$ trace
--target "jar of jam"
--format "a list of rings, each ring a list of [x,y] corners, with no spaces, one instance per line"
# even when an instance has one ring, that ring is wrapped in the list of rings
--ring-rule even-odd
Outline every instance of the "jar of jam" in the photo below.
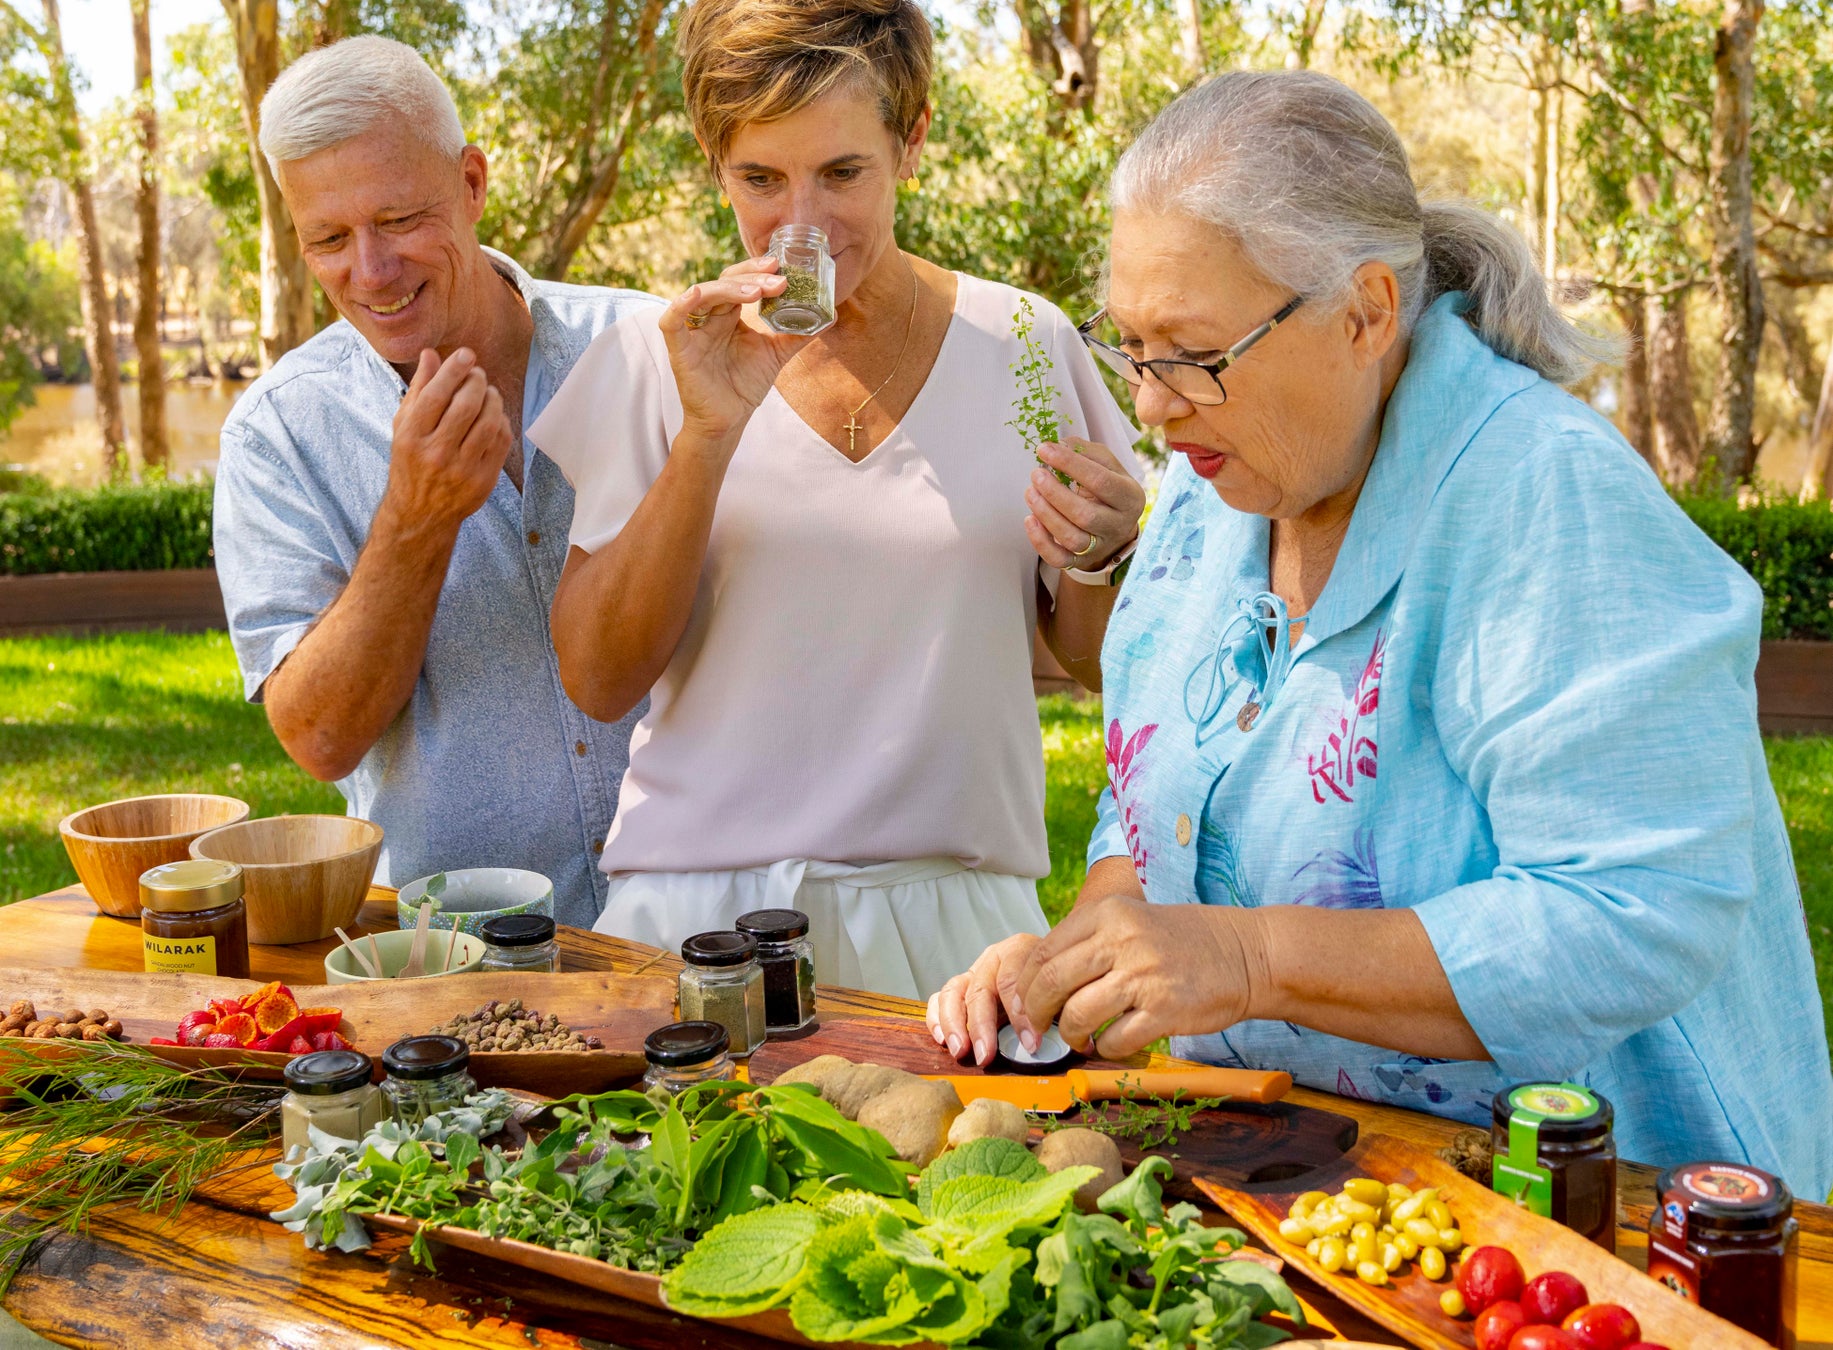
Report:
[[[1798,1240],[1790,1191],[1780,1179],[1744,1164],[1710,1162],[1689,1164],[1662,1172],[1657,1184],[1658,1207],[1651,1217],[1647,1274],[1681,1296],[1783,1350],[1795,1346],[1794,1313]]]
[[[479,967],[484,971],[501,970],[549,973],[557,972],[560,968],[555,921],[535,913],[492,917],[481,926],[480,934],[487,946]]]
[[[716,1022],[697,1020],[670,1024],[650,1033],[644,1044],[648,1067],[643,1081],[646,1089],[659,1088],[673,1095],[699,1083],[733,1078],[733,1065],[727,1053],[729,1041],[726,1029]]]
[[[807,915],[793,909],[766,909],[742,914],[735,922],[736,929],[753,937],[757,944],[757,960],[763,974],[766,1031],[773,1036],[800,1030],[815,1019],[815,966],[813,945],[808,936],[810,921]]]
[[[250,977],[248,932],[243,869],[237,863],[206,859],[188,859],[148,869],[139,879],[144,969],[150,973],[191,973],[237,978]]]
[[[1492,1112],[1492,1189],[1534,1212],[1554,1220],[1615,1253],[1617,1205],[1617,1158],[1613,1135],[1614,1111],[1608,1100],[1586,1088],[1572,1083],[1535,1083],[1516,1086],[1495,1095]]]
[[[678,976],[678,1003],[683,1021],[712,1021],[724,1026],[728,1034],[731,1053],[739,1058],[753,1053],[766,1039],[763,975],[757,961],[757,940],[737,931],[715,931],[693,935],[682,944],[681,955],[686,964]]]
[[[382,1063],[387,1075],[382,1088],[396,1121],[408,1127],[418,1126],[426,1117],[457,1108],[477,1090],[474,1079],[468,1074],[469,1048],[456,1037],[440,1035],[416,1035],[397,1040],[383,1052]]]

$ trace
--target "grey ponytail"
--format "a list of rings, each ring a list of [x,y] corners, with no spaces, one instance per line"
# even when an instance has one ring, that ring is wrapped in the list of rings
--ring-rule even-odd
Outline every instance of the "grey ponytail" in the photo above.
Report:
[[[1355,270],[1370,261],[1386,262],[1400,280],[1403,326],[1409,330],[1433,300],[1450,291],[1464,291],[1470,304],[1465,316],[1486,345],[1557,383],[1570,383],[1618,353],[1615,342],[1577,329],[1558,312],[1522,235],[1486,211],[1461,203],[1420,203],[1399,136],[1369,101],[1338,81],[1313,71],[1224,73],[1185,93],[1162,112],[1127,151],[1116,170],[1109,194],[1116,210],[1169,210],[1193,216],[1227,232],[1266,276],[1313,301],[1306,310],[1322,314],[1351,297]]]

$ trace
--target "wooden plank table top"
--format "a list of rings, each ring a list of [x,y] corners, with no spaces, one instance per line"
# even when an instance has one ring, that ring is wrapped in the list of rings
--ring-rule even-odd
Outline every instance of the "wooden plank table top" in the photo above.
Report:
[[[562,1347],[572,1350],[760,1350],[775,1344],[441,1249],[437,1274],[413,1266],[405,1239],[382,1233],[369,1251],[353,1255],[312,1252],[265,1215],[290,1202],[291,1192],[262,1166],[216,1182],[170,1219],[121,1209],[98,1216],[87,1235],[54,1239],[18,1276],[4,1301],[8,1313],[53,1342],[79,1346],[299,1347],[334,1350],[435,1344],[474,1347]],[[0,907],[0,946],[8,965],[140,970],[139,925],[100,915],[80,887]],[[1833,1350],[1833,1208],[1798,1203],[1802,1234],[1797,1328],[1801,1350]],[[1436,1117],[1295,1087],[1289,1100],[1354,1117],[1360,1125],[1437,1150],[1460,1128]],[[563,926],[560,937],[564,966],[573,970],[672,972],[679,959],[642,945]],[[1641,1266],[1655,1173],[1627,1162],[1620,1172],[1619,1254]],[[252,977],[317,984],[332,939],[297,947],[251,947]],[[819,1004],[828,1012],[921,1019],[920,1003],[823,986]],[[1300,1294],[1345,1336],[1390,1344],[1395,1338],[1299,1280]],[[350,932],[394,929],[393,893],[377,888]]]

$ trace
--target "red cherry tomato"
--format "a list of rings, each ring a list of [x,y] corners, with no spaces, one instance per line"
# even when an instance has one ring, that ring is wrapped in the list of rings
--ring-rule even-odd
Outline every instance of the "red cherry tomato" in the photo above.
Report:
[[[1527,1283],[1520,1298],[1528,1323],[1561,1326],[1566,1317],[1589,1302],[1587,1291],[1577,1278],[1563,1271],[1552,1271],[1541,1274]]]
[[[1589,1304],[1569,1314],[1561,1323],[1563,1329],[1574,1336],[1586,1350],[1623,1350],[1639,1340],[1641,1334],[1638,1320],[1626,1309],[1616,1304]]]
[[[1510,1341],[1508,1350],[1583,1350],[1581,1344],[1571,1335],[1558,1327],[1543,1325],[1528,1325],[1518,1330]]]
[[[1519,1301],[1525,1285],[1525,1275],[1517,1258],[1505,1248],[1486,1246],[1474,1249],[1459,1267],[1455,1283],[1469,1313],[1477,1314],[1497,1302],[1505,1300]]]
[[[1624,1350],[1669,1350],[1669,1347],[1663,1344],[1643,1341],[1638,1341],[1624,1348]]]
[[[1474,1325],[1474,1333],[1477,1350],[1507,1350],[1514,1333],[1528,1323],[1521,1304],[1513,1300],[1503,1300],[1492,1304],[1478,1316]]]

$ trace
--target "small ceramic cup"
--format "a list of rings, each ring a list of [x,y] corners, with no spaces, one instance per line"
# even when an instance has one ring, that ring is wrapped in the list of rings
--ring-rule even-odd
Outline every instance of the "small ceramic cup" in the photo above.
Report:
[[[428,973],[414,978],[421,979],[477,971],[486,949],[482,938],[461,933],[454,939],[448,930],[436,936],[428,933],[423,957]],[[414,934],[411,929],[373,934],[374,954],[379,955],[383,979],[396,979],[409,960]],[[334,985],[376,982],[351,955],[350,951],[341,944],[328,951],[323,963],[327,984]],[[353,939],[363,955],[372,958],[371,935]],[[444,968],[449,943],[453,943],[450,968]]]
[[[397,923],[402,930],[414,928],[422,901],[431,898],[434,906],[428,922],[432,928],[450,929],[455,926],[463,933],[478,935],[485,921],[499,916],[531,914],[554,918],[552,881],[537,872],[507,868],[471,868],[436,874],[445,878],[443,890],[430,898],[427,890],[436,877],[421,878],[400,889],[397,898]]]

